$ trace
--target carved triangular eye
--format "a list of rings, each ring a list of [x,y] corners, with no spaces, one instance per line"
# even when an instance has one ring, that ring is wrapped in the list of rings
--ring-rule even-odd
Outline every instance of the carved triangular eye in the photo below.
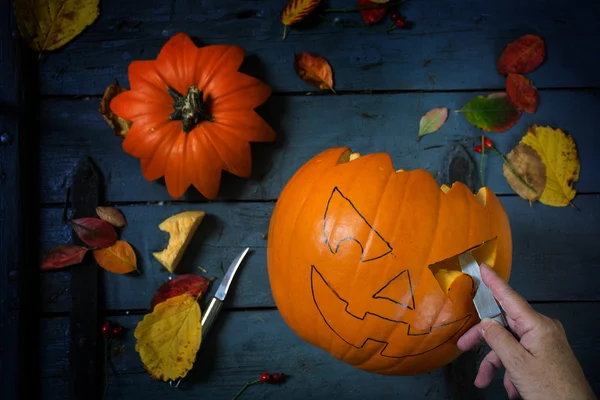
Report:
[[[410,273],[408,270],[404,270],[397,275],[378,291],[373,296],[373,298],[379,298],[388,300],[407,308],[411,310],[415,309],[414,295],[410,278]]]
[[[335,187],[332,192],[325,211],[324,220],[324,239],[330,250],[335,255],[338,251],[339,247],[342,242],[350,240],[355,242],[361,247],[362,253],[360,261],[365,262],[372,261],[382,257],[390,253],[393,249],[390,245],[372,226],[358,210],[351,201],[341,193],[339,189]],[[343,223],[337,223],[340,219],[344,221]]]

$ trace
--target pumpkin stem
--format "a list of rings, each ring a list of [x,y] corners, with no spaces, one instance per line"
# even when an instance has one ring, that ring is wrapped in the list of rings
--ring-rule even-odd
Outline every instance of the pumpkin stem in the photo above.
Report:
[[[182,120],[183,132],[188,133],[199,123],[205,121],[214,121],[214,119],[206,108],[206,105],[203,101],[203,93],[197,87],[192,85],[188,89],[188,93],[184,96],[174,89],[170,87],[167,88],[169,93],[174,101],[174,111],[169,118],[172,120]]]

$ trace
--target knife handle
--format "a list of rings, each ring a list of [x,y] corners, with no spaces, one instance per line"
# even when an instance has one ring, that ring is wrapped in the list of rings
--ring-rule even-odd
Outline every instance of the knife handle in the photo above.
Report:
[[[218,316],[223,303],[223,302],[215,297],[213,297],[206,310],[201,320],[202,330],[202,335],[203,339],[205,338],[217,317]]]
[[[504,327],[508,329],[509,329],[509,327],[503,312],[502,312],[496,316],[491,318],[493,320],[494,320]]]

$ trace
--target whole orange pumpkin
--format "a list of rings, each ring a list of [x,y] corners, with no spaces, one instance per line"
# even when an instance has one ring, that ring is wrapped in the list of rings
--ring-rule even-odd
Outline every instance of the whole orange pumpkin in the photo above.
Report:
[[[110,104],[111,110],[117,115],[133,123],[123,143],[123,149],[129,154],[140,159],[143,175],[149,182],[164,176],[169,194],[174,198],[179,198],[192,183],[206,198],[212,199],[217,195],[220,183],[221,171],[225,170],[242,177],[249,177],[251,170],[250,142],[271,141],[276,137],[274,131],[253,109],[264,102],[271,94],[271,88],[257,79],[237,71],[244,58],[244,51],[241,47],[226,45],[215,45],[198,48],[186,34],[180,32],[166,43],[155,61],[135,61],[130,64],[128,73],[131,89],[115,97]]]
[[[429,266],[488,242],[472,252],[475,258],[492,266],[504,279],[508,279],[511,265],[512,240],[508,219],[501,203],[491,190],[483,187],[476,196],[462,183],[440,188],[430,174],[422,170],[395,172],[389,154],[380,153],[362,156],[345,148],[334,148],[319,154],[304,165],[292,178],[283,190],[273,213],[268,238],[268,270],[272,292],[277,306],[286,323],[304,340],[327,351],[335,357],[361,369],[382,374],[410,375],[424,373],[448,364],[461,353],[455,344],[461,334],[479,320],[473,304],[474,286],[471,278],[458,271],[440,270],[436,276]]]

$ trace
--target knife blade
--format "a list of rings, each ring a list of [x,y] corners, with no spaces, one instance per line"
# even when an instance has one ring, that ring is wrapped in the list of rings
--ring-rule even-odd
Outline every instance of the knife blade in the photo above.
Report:
[[[507,327],[507,322],[501,309],[489,288],[485,284],[481,278],[480,267],[476,260],[470,252],[466,252],[457,256],[460,264],[462,272],[471,276],[475,284],[476,290],[473,302],[480,318],[480,319],[489,318],[494,320],[501,324],[502,326]]]
[[[201,323],[202,327],[202,336],[205,338],[217,317],[236,273],[250,249],[247,248],[235,258],[230,265],[220,285],[217,290],[215,295],[211,300],[205,312],[202,317]]]

